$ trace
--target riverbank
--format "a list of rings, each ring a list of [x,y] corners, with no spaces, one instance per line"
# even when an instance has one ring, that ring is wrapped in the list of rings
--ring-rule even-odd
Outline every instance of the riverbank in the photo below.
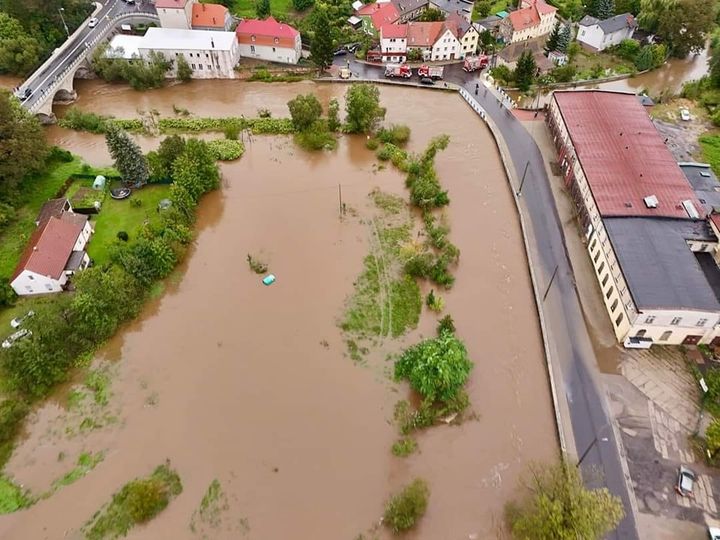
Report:
[[[402,174],[379,165],[361,137],[342,137],[335,153],[306,154],[285,137],[254,136],[241,162],[221,165],[226,183],[202,202],[198,218],[198,239],[179,282],[98,354],[119,370],[112,382],[110,406],[120,421],[69,440],[62,435],[62,409],[50,405],[38,411],[28,436],[9,465],[15,476],[28,486],[40,485],[63,465],[55,457],[59,450],[70,456],[82,447],[109,448],[106,459],[86,477],[24,513],[7,516],[0,530],[22,537],[34,537],[43,525],[50,531],[72,529],[130,477],[144,475],[159,460],[169,457],[186,485],[183,493],[141,533],[156,537],[191,538],[187,522],[214,477],[228,494],[231,515],[245,518],[255,536],[274,539],[296,533],[317,538],[355,537],[378,520],[385,497],[416,475],[427,479],[432,492],[430,505],[415,538],[494,537],[504,509],[528,460],[550,460],[557,454],[550,397],[543,380],[542,344],[535,315],[525,307],[531,293],[518,224],[503,217],[513,210],[502,167],[480,120],[457,122],[468,114],[456,96],[415,91],[412,103],[433,113],[416,123],[416,110],[405,107],[409,89],[381,88],[381,103],[389,110],[386,122],[411,125],[410,151],[420,152],[437,132],[450,134],[450,146],[436,157],[437,172],[452,201],[447,212],[453,241],[463,254],[452,290],[441,294],[475,365],[467,390],[479,418],[454,427],[442,426],[417,434],[421,452],[401,460],[389,452],[397,433],[389,423],[400,389],[386,379],[386,354],[434,333],[436,316],[424,309],[417,329],[400,341],[390,340],[359,367],[343,355],[347,349],[336,323],[368,250],[368,193],[376,187],[407,197]],[[231,94],[219,90],[210,96],[194,83],[186,88],[152,94],[161,99],[143,104],[170,115],[173,103],[203,116],[251,115],[261,106],[278,118],[286,115],[286,102],[297,93],[315,92],[325,104],[332,97],[341,97],[346,87],[308,83],[274,86],[249,84]],[[66,131],[54,125],[47,133],[98,164],[108,159],[97,135]],[[279,280],[270,287],[263,287],[244,261],[247,253],[259,254]],[[132,117],[137,94],[113,91],[116,117]],[[92,92],[81,93],[82,108],[103,112],[103,86],[91,82]],[[235,538],[242,531],[228,519],[212,538]],[[338,216],[338,182],[349,212],[343,221]],[[519,332],[523,340],[508,340],[497,325]],[[187,101],[187,88],[206,96],[194,103]],[[143,145],[152,143],[146,136],[136,137]],[[227,411],[233,411],[234,423],[227,423]]]

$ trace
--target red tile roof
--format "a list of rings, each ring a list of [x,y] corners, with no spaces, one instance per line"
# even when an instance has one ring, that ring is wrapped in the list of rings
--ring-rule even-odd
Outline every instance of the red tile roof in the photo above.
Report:
[[[155,8],[174,8],[183,9],[186,5],[188,0],[155,0]]]
[[[192,11],[192,27],[211,27],[221,29],[221,30],[225,28],[225,21],[228,14],[228,9],[224,6],[217,4],[193,4]]]
[[[284,23],[279,22],[271,16],[264,20],[254,19],[245,19],[238,24],[236,31],[239,38],[241,34],[282,38],[290,38],[294,39],[299,33],[296,29]]]
[[[396,38],[403,38],[407,37],[407,25],[403,24],[385,24],[380,29],[381,38],[385,39]]]
[[[720,230],[720,214],[715,213],[711,213],[709,217],[712,223],[719,232]]]
[[[542,14],[550,14],[555,12],[556,8],[547,4],[542,0],[531,0],[528,2],[523,2],[523,8],[510,12],[509,17],[511,23],[515,31],[521,31],[540,24]]]
[[[31,237],[12,276],[13,281],[24,269],[45,276],[49,276],[55,279],[60,278],[77,240],[82,230],[83,226],[68,220],[62,220],[55,217],[50,217],[46,224],[37,228]]]
[[[394,4],[388,2],[383,4],[369,16],[370,17],[374,27],[379,30],[383,25],[396,22],[399,18],[399,13]]]
[[[689,199],[702,217],[705,213],[691,186],[654,126],[645,109],[633,94],[590,90],[586,91],[562,91],[554,93],[554,99],[558,106],[598,208],[602,217],[617,216],[643,216],[689,218],[681,203]],[[658,201],[658,208],[648,208],[642,199],[654,195]]]
[[[408,47],[432,47],[440,35],[444,27],[444,22],[411,22],[407,24],[408,28],[407,37],[408,35]]]

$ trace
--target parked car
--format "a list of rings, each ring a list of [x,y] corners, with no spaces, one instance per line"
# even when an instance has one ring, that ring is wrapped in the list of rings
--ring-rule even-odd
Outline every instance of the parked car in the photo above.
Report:
[[[342,79],[350,79],[352,75],[352,73],[350,69],[346,68],[341,68],[339,71],[339,77]]]
[[[93,28],[97,26],[98,23],[98,19],[93,17],[89,20],[88,25],[89,28]]]
[[[22,329],[12,334],[2,342],[1,346],[6,349],[11,348],[15,342],[23,338],[27,337],[32,336],[32,332],[26,329]]]
[[[24,316],[12,319],[10,323],[11,327],[13,328],[17,328],[21,326],[25,321],[26,319],[31,318],[32,318],[35,314],[33,310],[29,310]]]
[[[696,475],[693,471],[686,467],[680,466],[678,470],[678,478],[675,490],[682,496],[687,497],[693,497],[693,491]]]
[[[343,47],[341,47],[334,52],[334,56],[342,56],[347,54],[349,52]]]
[[[423,77],[420,79],[420,83],[424,85],[434,85],[435,83],[433,79],[429,77]]]
[[[690,113],[688,109],[686,108],[681,108],[680,110],[680,114],[681,120],[686,121],[690,121],[691,119]]]
[[[20,101],[24,101],[28,99],[32,94],[32,89],[30,88],[26,88],[24,92],[20,95]]]

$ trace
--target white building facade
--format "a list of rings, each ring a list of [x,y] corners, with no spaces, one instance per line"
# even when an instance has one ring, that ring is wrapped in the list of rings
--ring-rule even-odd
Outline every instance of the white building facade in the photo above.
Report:
[[[155,7],[160,20],[161,27],[166,28],[187,29],[191,29],[192,11],[195,0],[155,0]]]
[[[430,59],[433,61],[459,59],[464,57],[462,50],[462,46],[460,42],[450,29],[445,28],[433,45],[431,49],[431,55]]]
[[[585,16],[579,23],[577,35],[577,40],[589,48],[595,51],[601,51],[613,46],[618,45],[625,39],[631,39],[637,26],[634,17],[629,13],[625,13],[602,21],[590,16]]]

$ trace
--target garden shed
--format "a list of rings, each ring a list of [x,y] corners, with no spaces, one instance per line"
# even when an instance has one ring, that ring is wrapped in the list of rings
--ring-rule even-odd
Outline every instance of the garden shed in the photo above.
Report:
[[[105,188],[106,182],[106,178],[101,175],[97,175],[93,183],[93,189],[98,190],[102,190]]]

